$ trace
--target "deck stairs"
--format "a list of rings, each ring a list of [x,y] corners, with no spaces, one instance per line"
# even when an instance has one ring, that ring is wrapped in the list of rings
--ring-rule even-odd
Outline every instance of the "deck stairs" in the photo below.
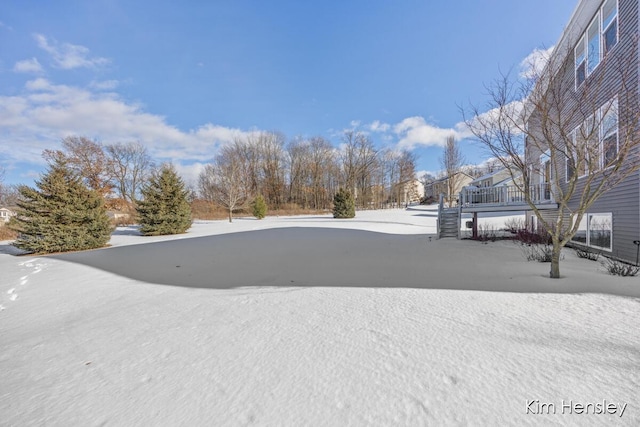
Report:
[[[439,224],[438,231],[438,238],[459,238],[460,220],[460,212],[459,208],[443,208],[440,213],[438,220]]]

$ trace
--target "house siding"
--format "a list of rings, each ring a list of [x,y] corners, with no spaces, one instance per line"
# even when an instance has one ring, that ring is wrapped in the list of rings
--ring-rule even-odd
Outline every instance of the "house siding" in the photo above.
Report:
[[[628,124],[629,119],[625,120],[625,112],[638,112],[639,86],[639,72],[637,35],[639,18],[638,0],[618,0],[618,42],[577,91],[592,89],[588,82],[597,82],[595,91],[588,94],[594,106],[601,106],[617,95],[619,104],[619,138],[622,139],[623,127]],[[636,248],[632,241],[640,239],[640,172],[635,172],[600,196],[586,212],[591,213],[612,213],[612,250],[604,252],[625,261],[635,262]],[[563,157],[552,165],[554,169],[554,179],[558,179],[563,191],[567,190],[565,165]],[[569,55],[569,59],[561,70],[564,83],[575,81],[573,55]],[[570,209],[578,208],[580,195],[584,187],[586,179],[579,179],[574,194],[568,204]],[[629,61],[636,65],[625,68],[630,73],[624,78],[625,87],[616,65],[621,61]],[[534,147],[527,146],[526,154],[530,161],[534,161],[543,153]],[[593,16],[602,2],[588,2],[585,7]],[[628,162],[638,162],[640,148],[636,147],[628,156]],[[579,36],[586,28],[587,23],[581,28],[566,29]],[[535,126],[536,117],[532,116],[529,121]],[[553,215],[545,211],[545,217],[551,219]],[[576,120],[573,129],[581,124]],[[575,43],[576,39],[569,42],[569,46]],[[528,218],[532,212],[527,212]]]

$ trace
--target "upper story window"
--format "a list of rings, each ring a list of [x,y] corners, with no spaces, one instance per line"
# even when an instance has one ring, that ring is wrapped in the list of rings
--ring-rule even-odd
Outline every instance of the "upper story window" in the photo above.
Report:
[[[618,132],[618,98],[614,97],[598,109],[594,114],[573,130],[573,145],[566,153],[565,177],[567,182],[576,174],[580,178],[601,169],[612,167],[618,158],[619,147]]]
[[[616,97],[614,99],[603,106],[602,109],[601,139],[602,143],[602,166],[606,168],[611,166],[617,160],[619,147],[618,136],[618,102]]]
[[[600,23],[597,15],[589,27],[587,33],[587,38],[588,42],[587,47],[587,55],[588,59],[587,68],[587,74],[589,74],[596,68],[600,61]]]
[[[575,73],[576,87],[580,86],[586,78],[586,57],[585,40],[584,35],[580,40],[576,46],[574,54],[575,58]]]
[[[599,64],[603,58],[618,41],[618,7],[617,0],[606,0],[593,19],[585,32],[578,41],[574,50],[575,66],[575,82],[576,88],[580,86]]]
[[[602,22],[603,54],[606,55],[609,50],[618,42],[618,13],[617,0],[608,0],[603,4],[601,13],[602,17]]]

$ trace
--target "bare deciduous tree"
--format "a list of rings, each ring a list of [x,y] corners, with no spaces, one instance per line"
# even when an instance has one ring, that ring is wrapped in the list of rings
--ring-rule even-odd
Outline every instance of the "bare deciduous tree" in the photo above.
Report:
[[[248,177],[245,167],[240,146],[234,144],[229,146],[223,147],[215,157],[213,163],[206,165],[199,177],[199,186],[201,194],[204,199],[214,202],[224,207],[228,210],[228,216],[229,222],[232,222],[233,210],[246,202],[250,194],[250,183],[247,179]]]
[[[461,177],[459,172],[461,171],[464,161],[464,157],[460,150],[459,144],[453,135],[447,137],[442,157],[440,159],[441,165],[447,176],[447,188],[446,201],[451,208],[456,200],[456,196],[460,188]]]
[[[378,152],[375,148],[372,141],[363,133],[349,130],[345,132],[343,136],[343,147],[341,155],[343,174],[343,182],[346,188],[354,194],[356,201],[356,205],[363,208],[368,206],[371,196],[372,177],[374,169],[378,163]]]
[[[598,71],[576,88],[574,66],[573,43],[567,42],[563,51],[557,48],[544,69],[531,75],[531,79],[513,81],[507,73],[487,87],[490,98],[487,108],[472,107],[464,113],[467,126],[475,136],[515,179],[520,173],[524,179],[514,181],[540,225],[549,233],[553,246],[550,278],[560,278],[560,251],[576,234],[585,214],[598,198],[630,177],[640,169],[638,127],[640,116],[637,91],[637,67],[633,58],[610,55],[601,60]],[[558,205],[557,211],[540,211],[538,203],[542,191]],[[637,40],[633,40],[633,51],[637,52]]]
[[[44,150],[43,157],[50,162],[57,157],[63,158],[68,166],[79,174],[89,188],[96,191],[104,197],[110,193],[112,188],[109,171],[109,160],[104,151],[102,145],[98,142],[82,136],[68,136],[62,140],[63,150]]]
[[[110,174],[113,180],[115,189],[119,197],[129,202],[134,204],[140,193],[140,189],[152,171],[153,167],[153,163],[150,156],[147,151],[146,147],[138,142],[131,142],[127,143],[118,143],[105,146],[109,159],[108,166]]]
[[[278,209],[282,203],[282,198],[284,191],[284,169],[284,136],[276,132],[260,132],[258,136],[258,150],[260,154],[262,168],[263,184],[263,192],[269,206]]]

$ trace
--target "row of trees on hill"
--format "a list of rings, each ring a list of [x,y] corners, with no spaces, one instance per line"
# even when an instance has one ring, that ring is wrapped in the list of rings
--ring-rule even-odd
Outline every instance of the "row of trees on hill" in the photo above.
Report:
[[[415,179],[416,156],[407,150],[397,151],[378,149],[366,134],[354,131],[345,131],[338,149],[323,137],[297,138],[289,142],[279,132],[254,132],[237,138],[220,149],[200,175],[193,194],[231,210],[244,205],[259,195],[263,196],[268,207],[275,210],[285,207],[325,210],[331,207],[334,194],[342,187],[350,191],[358,208],[379,208],[400,204],[417,195],[408,194],[404,184]],[[141,189],[151,176],[154,169],[154,163],[145,146],[137,142],[121,143],[106,145],[85,137],[73,136],[63,139],[61,150],[46,150],[43,155],[48,162],[63,161],[80,176],[87,187],[106,197],[110,204],[133,204],[142,197]]]
[[[111,227],[106,208],[119,209],[118,203],[134,209],[141,232],[146,235],[172,234],[185,232],[191,226],[191,208],[189,202],[194,196],[172,166],[166,164],[156,168],[145,147],[138,143],[105,145],[85,137],[68,137],[63,140],[61,150],[45,150],[43,156],[49,164],[49,169],[36,184],[36,188],[17,186],[17,214],[10,227],[20,234],[14,245],[29,252],[46,253],[89,249],[104,246],[109,239]],[[347,202],[347,209],[336,216],[353,217],[356,207],[375,208],[400,201],[408,195],[395,191],[403,181],[414,181],[415,159],[408,151],[398,152],[377,150],[365,134],[354,132],[345,133],[343,146],[338,150],[323,138],[297,139],[286,145],[281,134],[261,131],[236,140],[220,149],[211,164],[207,165],[199,178],[200,196],[228,209],[230,221],[235,207],[246,207],[251,200],[253,210],[258,218],[264,217],[267,207],[277,209],[287,204],[294,204],[304,208],[327,209],[334,204],[336,193]]]
[[[270,209],[278,209],[288,204],[293,204],[304,209],[329,209],[334,195],[342,186],[352,192],[357,208],[380,208],[406,201],[405,188],[402,184],[415,179],[415,156],[408,151],[379,150],[365,134],[348,130],[343,136],[341,147],[337,149],[323,137],[299,138],[287,143],[281,134],[274,132],[258,132],[234,139],[232,143],[221,148],[210,164],[206,165],[199,177],[198,188],[200,196],[223,206],[230,211],[259,194],[263,196]]]

